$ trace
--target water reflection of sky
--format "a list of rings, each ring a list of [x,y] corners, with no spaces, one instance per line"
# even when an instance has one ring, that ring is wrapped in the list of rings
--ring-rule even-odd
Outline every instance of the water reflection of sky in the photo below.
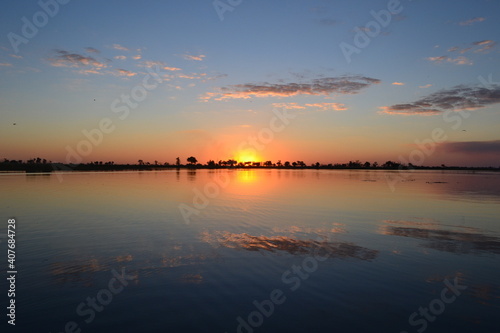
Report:
[[[434,222],[402,221],[396,221],[386,220],[380,229],[380,233],[391,236],[408,237],[421,240],[420,246],[435,250],[460,254],[476,254],[487,253],[500,254],[500,237],[481,232],[481,230],[473,227],[444,225]]]
[[[152,317],[185,323],[176,314],[180,305],[188,315],[195,305],[198,318],[210,303],[225,318],[222,324],[209,327],[217,331],[229,330],[235,318],[251,310],[253,300],[268,297],[269,291],[280,286],[282,273],[311,255],[328,253],[329,259],[320,263],[317,270],[290,299],[286,309],[276,315],[276,326],[294,330],[289,318],[318,318],[318,313],[306,314],[301,303],[306,302],[310,309],[321,308],[322,320],[329,327],[348,327],[348,323],[360,331],[370,332],[373,322],[391,332],[404,330],[408,324],[408,316],[420,306],[429,302],[443,287],[443,280],[456,278],[469,287],[454,307],[470,314],[470,319],[460,319],[462,324],[488,323],[488,317],[500,308],[498,273],[500,246],[500,227],[498,223],[499,175],[494,173],[413,172],[411,181],[397,183],[394,193],[386,183],[386,172],[364,171],[284,170],[174,170],[161,172],[65,174],[61,183],[56,176],[0,175],[0,210],[18,219],[18,232],[21,238],[19,261],[24,267],[22,288],[29,299],[21,295],[19,301],[30,306],[30,315],[46,323],[47,331],[57,328],[48,324],[59,316],[62,325],[74,315],[74,309],[82,299],[97,292],[109,279],[111,270],[124,268],[134,279],[121,299],[129,299],[131,303],[116,303],[123,314],[137,302],[145,304],[154,300],[157,307],[146,307]],[[224,175],[229,181],[189,225],[184,223],[178,209],[179,203],[192,204],[195,189],[203,191],[205,185]],[[454,311],[452,307],[439,320],[444,324],[453,326]],[[123,319],[119,313],[106,310],[110,321]],[[177,303],[170,303],[161,297],[174,294]],[[96,323],[89,331],[103,332]],[[357,318],[355,325],[345,318]],[[189,295],[189,301],[182,302],[184,295]],[[434,323],[435,331],[442,327]]]

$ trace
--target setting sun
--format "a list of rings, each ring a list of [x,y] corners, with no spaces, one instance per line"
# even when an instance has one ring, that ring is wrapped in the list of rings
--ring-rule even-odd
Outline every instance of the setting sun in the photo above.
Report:
[[[235,160],[242,163],[249,162],[260,162],[261,160],[254,150],[250,149],[246,149],[248,150],[242,150],[236,153],[235,156]]]

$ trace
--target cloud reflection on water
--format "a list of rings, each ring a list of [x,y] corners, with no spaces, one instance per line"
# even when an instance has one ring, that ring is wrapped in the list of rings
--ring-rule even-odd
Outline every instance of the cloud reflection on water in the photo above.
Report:
[[[215,233],[203,232],[201,235],[202,240],[216,247],[221,247],[235,249],[241,249],[249,251],[262,251],[276,253],[286,253],[294,255],[311,255],[317,253],[321,255],[327,254],[331,258],[354,258],[364,260],[371,260],[376,258],[379,251],[366,248],[347,242],[334,242],[310,240],[304,240],[283,236],[256,236],[245,233],[238,234],[224,231]]]
[[[476,228],[445,225],[434,222],[422,222],[385,220],[386,225],[382,226],[379,231],[381,234],[395,236],[408,237],[426,241],[420,246],[440,251],[460,254],[476,254],[487,253],[500,254],[500,238],[494,235],[490,235]]]

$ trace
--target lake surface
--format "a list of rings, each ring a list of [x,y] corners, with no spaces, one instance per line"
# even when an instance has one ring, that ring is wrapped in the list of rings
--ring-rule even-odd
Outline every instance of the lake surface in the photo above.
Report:
[[[181,170],[164,171],[39,174],[0,174],[3,267],[7,267],[7,219],[16,218],[16,332],[223,332],[498,332],[500,307],[500,173],[481,172],[419,171],[403,174],[385,171],[313,170]],[[7,285],[2,277],[2,304],[7,304]]]

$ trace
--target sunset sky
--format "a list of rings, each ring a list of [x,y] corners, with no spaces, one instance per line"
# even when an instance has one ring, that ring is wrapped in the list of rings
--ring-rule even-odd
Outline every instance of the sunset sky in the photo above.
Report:
[[[422,0],[404,1],[249,0],[141,1],[86,1],[48,0],[44,10],[38,1],[9,1],[0,14],[0,158],[25,159],[39,156],[55,162],[114,161],[118,163],[135,163],[138,159],[174,163],[176,158],[197,157],[202,164],[209,160],[245,159],[341,163],[357,160],[383,163],[389,159],[427,165],[500,166],[500,19],[500,2],[491,0],[426,1]]]

